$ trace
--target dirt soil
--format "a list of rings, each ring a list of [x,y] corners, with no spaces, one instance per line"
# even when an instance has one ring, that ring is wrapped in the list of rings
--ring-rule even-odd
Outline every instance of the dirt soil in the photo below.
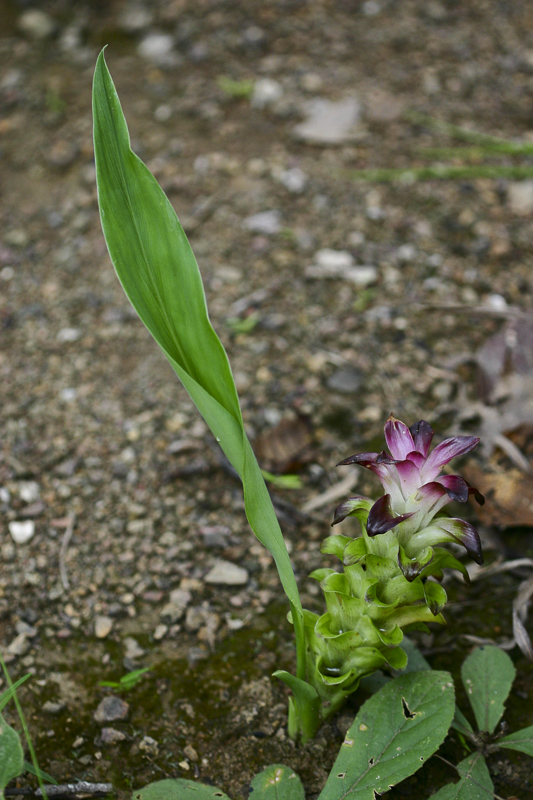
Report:
[[[344,480],[349,471],[334,464],[355,452],[383,447],[383,423],[390,412],[410,423],[425,417],[441,435],[458,431],[460,412],[477,399],[479,369],[468,359],[515,314],[531,309],[533,290],[533,183],[497,178],[375,184],[353,180],[354,168],[424,166],[420,148],[462,144],[407,118],[409,110],[512,140],[533,141],[533,5],[492,0],[370,0],[363,2],[312,0],[147,0],[143,3],[0,0],[0,643],[14,679],[29,671],[33,677],[20,692],[42,768],[59,780],[112,781],[120,799],[151,780],[180,776],[210,780],[236,798],[244,797],[254,772],[272,762],[287,763],[298,771],[310,796],[320,792],[360,698],[306,747],[295,746],[286,736],[286,691],[269,677],[274,668],[294,668],[291,632],[273,561],[247,527],[240,487],[221,461],[215,442],[160,352],[129,306],[112,269],[99,223],[91,133],[91,81],[96,56],[102,45],[127,117],[134,148],[161,182],[186,229],[202,272],[212,321],[230,355],[246,424],[263,466],[275,472],[299,472],[301,489],[272,488],[306,606],[321,609],[318,588],[306,575],[325,561],[319,551],[337,502],[353,492],[378,496],[378,484],[359,472],[347,494],[306,512],[306,503]],[[512,601],[522,574],[501,573],[469,587],[450,578],[448,628],[418,640],[434,666],[457,671],[474,635],[500,640],[511,637]],[[318,143],[295,133],[309,101],[346,102],[355,124],[334,143]],[[531,758],[511,752],[491,759],[497,793],[533,799]],[[508,704],[510,727],[532,724],[531,664],[514,648],[518,679]],[[428,796],[455,774],[434,759],[388,797]],[[486,525],[487,560],[533,554],[531,529],[495,536]],[[126,694],[118,719],[98,706],[112,691],[97,684],[148,666],[150,671]],[[210,571],[221,560],[243,568],[235,584],[211,582]],[[516,467],[498,451],[490,457],[502,474]],[[499,156],[490,163],[532,165],[531,159]],[[460,760],[461,746],[452,740],[443,755]],[[480,473],[489,469],[487,455],[477,456]],[[461,423],[463,432],[476,430],[474,419]]]

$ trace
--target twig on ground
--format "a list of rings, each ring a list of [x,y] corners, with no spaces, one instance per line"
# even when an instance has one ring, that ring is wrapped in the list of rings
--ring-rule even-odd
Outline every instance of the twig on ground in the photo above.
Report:
[[[69,583],[65,560],[67,551],[73,534],[75,522],[75,516],[71,515],[68,520],[68,524],[62,539],[59,555],[59,568],[62,585],[65,590],[69,590]]]
[[[46,793],[49,798],[67,798],[90,797],[104,797],[114,792],[112,784],[106,783],[91,783],[84,781],[80,782],[46,786]],[[35,789],[27,787],[21,788],[14,787],[3,790],[6,797],[24,796],[29,797],[42,798],[43,794],[39,788]]]
[[[306,502],[302,507],[302,512],[307,513],[322,507],[327,504],[345,496],[349,492],[350,492],[357,482],[358,477],[355,472],[351,471],[340,481],[329,487],[325,491]]]

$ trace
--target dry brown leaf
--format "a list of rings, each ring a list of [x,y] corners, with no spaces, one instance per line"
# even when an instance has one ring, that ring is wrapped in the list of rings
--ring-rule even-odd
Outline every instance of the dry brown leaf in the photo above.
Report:
[[[311,425],[303,415],[291,419],[287,417],[274,427],[265,431],[257,437],[254,443],[254,450],[261,467],[273,473],[282,473],[292,472],[301,468],[302,464],[309,458],[309,452],[312,441]]]
[[[487,472],[482,470],[476,465],[471,463],[463,470],[466,480],[478,489],[487,498],[484,506],[476,506],[476,514],[482,522],[488,525],[494,525],[504,528],[520,526],[533,527],[533,476],[524,473],[517,469],[511,469],[504,472]]]

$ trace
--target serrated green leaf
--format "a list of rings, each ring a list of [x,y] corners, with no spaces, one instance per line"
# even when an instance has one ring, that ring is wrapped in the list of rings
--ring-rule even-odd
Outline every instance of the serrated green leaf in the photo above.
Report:
[[[517,750],[533,756],[533,726],[531,726],[512,733],[498,740],[497,744],[502,747],[509,749]]]
[[[8,725],[0,713],[0,792],[2,792],[10,781],[20,775],[24,769],[24,754],[19,735],[13,728]]]
[[[270,766],[254,777],[251,784],[252,791],[249,797],[252,800],[305,800],[305,792],[299,777],[292,769],[284,765],[277,764]]]
[[[485,760],[479,751],[469,756],[456,766],[461,778],[458,783],[448,784],[435,793],[429,800],[493,800],[494,794],[494,788]]]
[[[348,733],[319,800],[374,800],[376,794],[383,793],[418,770],[443,742],[454,715],[454,687],[450,673],[427,670],[398,677],[387,684],[363,705]]]
[[[132,152],[125,118],[102,52],[98,57],[93,84],[94,140],[97,182],[102,225],[108,249],[121,284],[141,319],[158,343],[243,482],[246,513],[253,531],[274,557],[283,587],[298,617],[295,621],[297,640],[302,624],[302,608],[291,564],[269,495],[250,444],[245,434],[237,393],[226,353],[209,320],[201,277],[194,256],[173,208],[155,179],[139,158]]]
[[[154,782],[141,789],[134,791],[132,795],[132,800],[229,800],[228,796],[218,788],[210,786],[190,780],[184,779],[167,779]]]
[[[509,656],[502,650],[494,645],[476,648],[463,663],[461,670],[462,681],[470,703],[475,715],[477,724],[481,732],[492,733],[504,713],[504,703],[508,696],[516,674],[515,668]]]

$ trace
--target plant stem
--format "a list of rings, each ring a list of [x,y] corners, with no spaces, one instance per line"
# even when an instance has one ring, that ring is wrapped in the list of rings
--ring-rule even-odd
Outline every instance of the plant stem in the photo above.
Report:
[[[355,181],[382,182],[397,182],[409,184],[425,180],[472,180],[480,178],[496,179],[501,178],[516,180],[533,177],[533,166],[520,166],[476,165],[459,166],[439,164],[417,168],[391,168],[351,170],[348,175]]]

